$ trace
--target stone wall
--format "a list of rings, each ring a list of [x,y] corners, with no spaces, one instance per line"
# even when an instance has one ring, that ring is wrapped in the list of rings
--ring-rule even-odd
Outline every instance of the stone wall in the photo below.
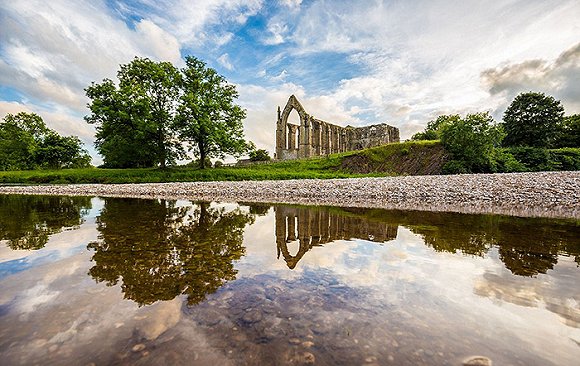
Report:
[[[283,111],[278,106],[278,112],[276,136],[276,159],[281,160],[296,159],[362,149],[399,141],[399,130],[395,127],[384,124],[361,127],[342,127],[315,118],[307,113],[294,95],[291,95]],[[288,116],[292,110],[296,110],[300,118],[300,125],[288,124]]]

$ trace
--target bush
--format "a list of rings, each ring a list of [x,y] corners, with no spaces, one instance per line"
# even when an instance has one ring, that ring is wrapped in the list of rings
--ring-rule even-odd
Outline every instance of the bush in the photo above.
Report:
[[[443,174],[461,174],[470,173],[470,171],[463,160],[452,160],[448,162],[442,167],[442,170]]]
[[[514,156],[516,160],[525,166],[528,171],[547,171],[554,170],[552,165],[550,161],[550,156],[548,150],[544,148],[540,148],[525,146],[515,147],[508,149],[510,153]]]
[[[271,159],[268,153],[265,149],[258,149],[260,150],[256,150],[250,151],[249,156],[250,161],[270,161]]]
[[[580,148],[561,148],[563,149],[550,150],[549,153],[550,161],[555,171],[556,170],[564,170],[569,171],[580,170]]]
[[[493,162],[492,157],[495,146],[499,145],[502,135],[501,131],[497,126],[493,124],[493,119],[487,112],[482,113],[470,114],[465,117],[456,119],[450,121],[441,128],[441,141],[446,150],[451,153],[453,160],[462,162],[461,166],[457,163],[450,164],[448,169],[459,170],[465,169],[465,172],[493,172]],[[461,171],[452,171],[458,173]]]
[[[517,160],[511,152],[507,149],[496,149],[493,153],[492,161],[493,168],[492,172],[503,172],[507,173],[516,172],[522,172],[529,171],[526,166]]]
[[[218,168],[223,167],[224,163],[222,161],[218,160],[214,162],[214,168]]]

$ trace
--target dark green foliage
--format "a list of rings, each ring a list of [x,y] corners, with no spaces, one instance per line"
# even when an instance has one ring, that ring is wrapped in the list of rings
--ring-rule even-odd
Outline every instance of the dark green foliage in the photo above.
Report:
[[[93,83],[85,90],[92,103],[88,104],[92,113],[84,118],[89,123],[96,124],[97,133],[96,145],[97,149],[104,159],[104,167],[149,167],[155,164],[163,168],[182,155],[182,147],[176,139],[177,133],[175,128],[176,102],[179,95],[181,76],[179,72],[170,62],[155,62],[148,59],[136,57],[131,63],[121,66],[117,76],[119,80],[118,88],[111,80],[106,79],[100,84]]]
[[[74,136],[63,137],[54,132],[47,134],[45,138],[39,143],[36,152],[36,159],[39,165],[44,168],[56,169],[63,168],[82,168],[89,167],[91,159],[87,152],[81,148],[82,143],[78,137]]]
[[[446,150],[452,154],[453,161],[448,162],[444,168],[444,173],[489,172],[493,171],[493,153],[495,146],[499,145],[502,136],[501,131],[493,122],[493,118],[487,112],[483,113],[470,114],[463,118],[455,118],[442,126],[440,134],[442,143]]]
[[[549,147],[554,146],[558,132],[558,127],[561,123],[564,115],[564,109],[559,101],[555,100],[552,96],[548,96],[542,93],[529,92],[519,94],[510,105],[504,114],[503,121],[503,128],[506,134],[505,138],[503,141],[504,146],[518,146]]]
[[[510,149],[505,149],[499,148],[494,150],[492,157],[493,163],[493,171],[496,172],[512,173],[513,172],[523,172],[528,171],[528,168],[514,157],[514,156],[510,151]]]
[[[522,146],[520,147],[513,147],[508,150],[514,157],[517,161],[524,165],[527,171],[547,171],[552,170],[550,162],[550,155],[547,149],[542,148],[538,148],[526,146]]]
[[[249,152],[249,157],[251,161],[270,161],[271,159],[267,151],[263,149],[257,149],[259,150],[254,150]]]
[[[569,171],[580,170],[580,148],[563,148],[559,149],[549,150],[550,160],[555,170],[562,170]]]
[[[214,162],[214,168],[218,168],[223,167],[224,163],[222,161],[218,160]]]
[[[189,55],[186,59],[186,67],[181,70],[183,76],[182,93],[179,103],[179,115],[177,121],[180,139],[188,144],[202,163],[200,168],[206,168],[205,159],[211,157],[224,158],[226,154],[237,157],[248,151],[249,145],[244,139],[242,121],[246,115],[244,110],[234,103],[238,95],[235,86],[228,83],[225,78],[217,73],[214,69],[206,67],[205,63]]]
[[[167,62],[155,62],[145,58],[135,58],[131,63],[121,66],[117,76],[119,80],[118,87],[108,78],[99,84],[93,83],[85,90],[91,101],[89,107],[92,113],[84,118],[88,123],[97,124],[96,147],[104,159],[104,166],[116,168],[166,166],[185,156],[185,147],[189,147],[202,164],[201,168],[206,167],[207,158],[216,157],[223,158],[226,154],[237,156],[246,152],[248,146],[243,137],[243,120],[246,112],[233,103],[238,96],[235,86],[228,84],[225,78],[196,58],[187,56],[186,67],[180,70]]]
[[[558,126],[556,135],[554,143],[554,147],[573,147],[577,148],[580,147],[580,114],[575,114],[573,115],[564,117],[562,121]]]
[[[461,119],[459,115],[442,115],[433,120],[428,122],[427,126],[423,132],[419,132],[413,135],[411,139],[414,140],[437,140],[441,138],[441,131],[443,127],[456,122]]]
[[[27,170],[41,168],[59,169],[64,168],[80,168],[90,166],[91,159],[87,151],[82,148],[82,143],[78,137],[64,137],[46,127],[41,117],[33,113],[20,112],[16,115],[9,114],[5,116],[3,123],[0,123],[0,170]]]

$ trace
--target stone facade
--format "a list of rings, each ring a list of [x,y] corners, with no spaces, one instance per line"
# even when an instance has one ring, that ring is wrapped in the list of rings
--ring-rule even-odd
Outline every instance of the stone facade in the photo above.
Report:
[[[399,141],[399,132],[398,128],[385,124],[379,124],[362,127],[342,127],[315,118],[307,113],[294,95],[291,95],[282,112],[278,106],[278,112],[276,136],[276,159],[281,160],[296,159],[362,149]],[[288,124],[288,116],[292,110],[296,110],[300,119],[300,125]]]
[[[381,243],[393,240],[397,237],[398,226],[376,221],[371,221],[361,217],[354,217],[335,214],[331,213],[327,210],[315,210],[308,208],[281,206],[275,206],[275,227],[278,258],[282,255],[288,267],[293,270],[302,257],[313,247],[339,240],[362,239]],[[299,244],[299,251],[292,255],[288,248],[288,244],[297,240]]]

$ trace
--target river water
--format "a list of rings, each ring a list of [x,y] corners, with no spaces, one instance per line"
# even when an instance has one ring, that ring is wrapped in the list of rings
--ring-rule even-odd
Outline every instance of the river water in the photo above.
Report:
[[[458,365],[473,356],[487,357],[496,365],[578,365],[580,358],[580,225],[579,221],[506,217],[502,216],[256,204],[108,198],[0,195],[0,363],[4,365],[309,365]]]

